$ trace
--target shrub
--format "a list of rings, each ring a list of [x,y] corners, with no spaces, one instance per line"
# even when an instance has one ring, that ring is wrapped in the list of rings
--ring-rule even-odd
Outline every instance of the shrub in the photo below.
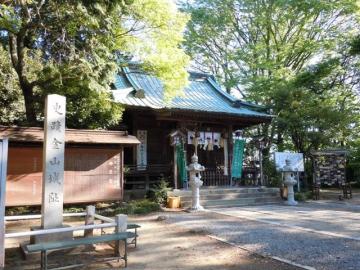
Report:
[[[308,192],[299,192],[295,193],[295,195],[294,196],[296,201],[300,201],[303,202],[312,198],[312,194],[311,191],[306,191]]]
[[[162,177],[160,180],[159,184],[158,184],[153,188],[150,191],[150,193],[148,193],[148,198],[161,205],[162,205],[166,204],[167,200],[167,192],[170,190],[168,180],[167,182],[166,178]]]
[[[15,207],[6,207],[5,214],[5,215],[9,216],[14,215],[25,215],[36,214],[40,214],[41,212],[41,207],[39,206],[19,206]]]
[[[137,200],[131,201],[127,203],[123,203],[119,208],[114,209],[114,215],[119,214],[126,214],[130,215],[135,214],[145,214],[153,212],[160,210],[160,206],[158,203],[151,201],[147,199],[143,199],[141,200]]]
[[[280,187],[282,183],[281,177],[281,173],[276,170],[275,162],[272,160],[264,159],[263,162],[263,172],[265,177],[267,177],[268,186],[275,187]]]

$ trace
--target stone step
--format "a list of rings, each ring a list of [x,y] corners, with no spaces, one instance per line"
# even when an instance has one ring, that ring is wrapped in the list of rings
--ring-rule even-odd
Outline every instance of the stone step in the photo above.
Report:
[[[204,200],[230,200],[248,198],[256,198],[271,197],[275,198],[280,196],[279,193],[270,192],[268,193],[256,193],[252,194],[242,193],[231,193],[219,194],[215,194],[201,195],[201,199]],[[179,196],[181,197],[181,201],[185,202],[186,201],[191,201],[192,197],[192,196],[187,195],[185,196]]]
[[[275,197],[271,196],[269,197],[264,197],[254,198],[254,197],[238,199],[228,200],[200,200],[200,204],[205,208],[224,207],[234,207],[238,206],[257,205],[273,203],[274,204],[279,203],[282,201],[279,197]],[[187,201],[181,201],[181,205],[184,209],[191,206],[191,200]]]
[[[203,208],[207,209],[222,208],[242,207],[250,206],[267,205],[276,205],[280,203],[282,203],[282,201],[269,201],[267,202],[252,203],[248,203],[242,204],[244,203],[232,204],[226,204],[218,205],[206,206]],[[189,206],[190,208],[190,205]]]
[[[281,202],[279,188],[255,187],[200,187],[200,197],[201,205],[206,208],[225,207],[231,207],[252,205],[273,204]],[[192,191],[189,189],[185,190],[175,190],[168,192],[168,196],[181,196],[181,201],[182,207],[187,208],[191,206],[192,196]]]
[[[279,188],[259,188],[255,187],[257,188],[200,188],[200,196],[212,195],[213,194],[225,194],[232,193],[249,194],[270,193],[275,193],[279,194]],[[191,191],[192,190],[189,189],[185,190],[176,190],[170,191],[168,192],[168,196],[183,196],[181,197],[191,196]]]

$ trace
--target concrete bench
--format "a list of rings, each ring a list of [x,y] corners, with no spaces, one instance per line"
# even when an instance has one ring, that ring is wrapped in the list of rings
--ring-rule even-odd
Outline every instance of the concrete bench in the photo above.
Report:
[[[131,223],[132,224],[127,224],[127,230],[132,230],[133,228],[134,232],[134,236],[129,244],[134,244],[135,247],[137,247],[137,238],[138,236],[137,229],[141,227],[140,225]],[[102,228],[101,233],[102,235],[106,233],[105,232]]]
[[[136,224],[128,224],[127,226],[127,230],[135,229],[134,230],[135,236],[130,243],[130,244],[134,244],[135,247],[137,247],[137,239],[138,235],[137,233],[137,229],[141,227],[140,225]]]
[[[135,238],[136,234],[131,232],[122,232],[120,233],[106,234],[106,235],[78,238],[71,240],[57,241],[40,243],[36,244],[32,244],[27,246],[27,250],[31,253],[36,252],[41,252],[41,270],[48,270],[47,265],[47,251],[54,250],[59,250],[64,249],[71,248],[84,245],[90,245],[114,241],[123,241],[125,247],[124,256],[121,255],[119,250],[115,250],[115,257],[109,260],[116,260],[123,259],[125,262],[125,267],[127,267],[127,239],[131,238]],[[52,270],[58,269],[65,269],[77,267],[82,266],[78,264],[76,265],[66,266],[64,267],[52,268]]]

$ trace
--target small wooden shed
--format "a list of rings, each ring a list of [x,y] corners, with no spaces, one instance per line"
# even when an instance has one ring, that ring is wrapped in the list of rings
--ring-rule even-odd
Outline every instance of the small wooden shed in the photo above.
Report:
[[[64,203],[80,203],[100,201],[119,200],[123,200],[124,182],[124,147],[130,147],[139,144],[138,139],[124,131],[84,130],[66,129],[65,165]],[[7,182],[6,206],[37,205],[41,204],[42,181],[42,148],[44,132],[42,128],[28,127],[10,127],[0,126],[0,137],[9,137],[9,145],[8,174]]]

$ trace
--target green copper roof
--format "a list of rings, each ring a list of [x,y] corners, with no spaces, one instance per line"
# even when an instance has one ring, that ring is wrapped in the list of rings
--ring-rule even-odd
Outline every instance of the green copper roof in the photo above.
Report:
[[[180,110],[208,112],[229,114],[244,117],[248,117],[271,118],[272,116],[266,113],[257,111],[262,107],[260,106],[239,100],[222,90],[212,76],[205,74],[190,72],[189,75],[190,84],[184,90],[184,94],[180,97],[175,97],[172,101],[165,103],[163,97],[163,85],[159,79],[136,69],[123,68],[121,72],[116,76],[114,84],[115,88],[113,91],[115,101],[128,106],[145,107],[155,109],[176,109]]]

